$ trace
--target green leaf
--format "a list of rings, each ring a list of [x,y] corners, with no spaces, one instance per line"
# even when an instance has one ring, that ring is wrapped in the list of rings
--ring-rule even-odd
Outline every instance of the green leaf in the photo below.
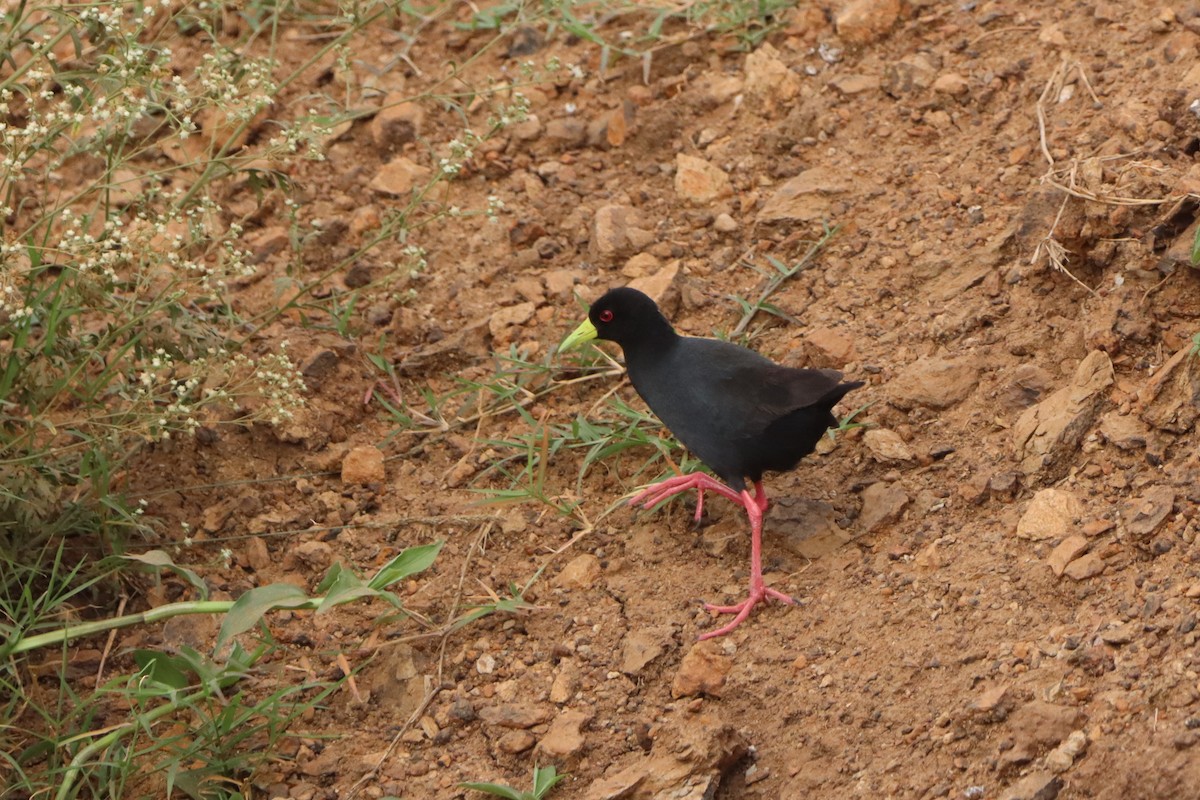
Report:
[[[208,586],[197,573],[185,567],[176,564],[166,552],[160,549],[155,549],[142,554],[126,554],[121,557],[127,560],[136,561],[154,567],[167,569],[178,575],[197,590],[201,600],[208,600]]]
[[[133,652],[133,657],[140,670],[144,672],[152,680],[175,690],[181,690],[186,688],[193,682],[185,670],[188,666],[186,660],[182,659],[157,651],[145,649],[138,649]]]
[[[371,589],[382,590],[396,582],[423,571],[433,564],[445,541],[439,541],[432,544],[407,548],[386,564],[368,581],[368,585]]]
[[[554,766],[550,766],[545,768],[539,768],[535,766],[533,776],[533,793],[534,797],[540,799],[556,785],[566,777],[566,775],[558,775]]]
[[[490,783],[459,783],[460,788],[482,792],[511,800],[528,800],[528,795],[505,785]]]
[[[297,608],[312,604],[312,600],[299,588],[290,584],[272,584],[247,591],[236,601],[227,614],[218,636],[215,648],[218,651],[233,637],[250,629],[257,625],[267,611],[280,608]]]
[[[1190,257],[1191,264],[1194,266],[1200,265],[1200,226],[1198,226],[1194,237]]]

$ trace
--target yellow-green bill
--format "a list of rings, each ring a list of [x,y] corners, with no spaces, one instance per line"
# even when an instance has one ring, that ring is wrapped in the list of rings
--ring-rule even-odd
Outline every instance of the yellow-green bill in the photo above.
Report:
[[[598,333],[593,323],[589,319],[585,319],[559,346],[558,350],[560,353],[569,351],[578,347],[584,343],[597,339]]]

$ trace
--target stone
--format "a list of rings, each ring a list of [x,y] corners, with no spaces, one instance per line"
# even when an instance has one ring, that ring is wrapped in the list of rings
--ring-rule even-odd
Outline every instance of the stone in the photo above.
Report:
[[[672,696],[676,699],[687,696],[704,695],[719,696],[733,664],[732,659],[722,653],[719,645],[711,640],[696,643],[683,658],[672,683]]]
[[[1047,558],[1047,563],[1055,576],[1062,576],[1067,566],[1086,551],[1088,547],[1087,537],[1076,534],[1067,537],[1057,545]]]
[[[1076,758],[1087,750],[1089,742],[1086,732],[1079,730],[1074,730],[1064,742],[1045,756],[1045,766],[1053,773],[1060,774],[1068,770],[1073,764]]]
[[[654,799],[699,800],[716,796],[724,774],[743,760],[749,751],[749,744],[745,736],[732,725],[709,714],[699,714],[683,720],[667,718],[654,738],[651,753],[623,756],[614,763],[579,796],[584,800],[650,800]]]
[[[386,477],[383,453],[376,447],[368,445],[353,447],[344,455],[341,466],[341,479],[344,484],[365,485],[382,483]]]
[[[1162,524],[1174,509],[1176,494],[1172,488],[1165,486],[1157,486],[1149,489],[1144,493],[1126,504],[1122,515],[1126,531],[1136,537],[1143,539],[1149,538]]]
[[[1106,565],[1102,557],[1093,551],[1084,555],[1070,562],[1064,570],[1064,574],[1076,581],[1081,581],[1101,574],[1105,569]]]
[[[844,96],[851,96],[879,89],[882,83],[878,76],[860,75],[849,74],[837,76],[829,81],[829,86]]]
[[[246,540],[243,553],[245,565],[258,572],[268,569],[274,563],[265,540],[258,536],[251,536]]]
[[[676,170],[674,178],[674,190],[681,200],[697,206],[709,205],[716,200],[732,196],[733,190],[729,177],[724,171],[704,159],[682,153],[676,155]]]
[[[411,193],[414,189],[424,184],[431,174],[430,169],[416,163],[404,156],[400,156],[383,165],[370,182],[370,188],[378,193],[398,197]]]
[[[576,557],[566,564],[555,578],[555,584],[563,588],[584,589],[593,587],[600,579],[602,571],[599,559],[590,553],[585,553]]]
[[[400,92],[387,94],[380,109],[372,120],[370,128],[372,137],[377,147],[386,152],[394,151],[406,144],[415,141],[420,135],[425,116],[425,112],[421,106],[409,100],[407,94]]]
[[[714,218],[713,225],[714,230],[723,233],[732,233],[739,229],[739,223],[728,213],[720,213]]]
[[[805,333],[800,342],[800,348],[804,355],[806,365],[812,368],[831,368],[840,369],[858,356],[852,337],[833,328],[813,328]]]
[[[568,150],[582,147],[586,144],[588,136],[587,125],[581,120],[574,118],[561,118],[550,121],[546,126],[543,140],[555,150]]]
[[[615,205],[607,205],[597,209],[593,217],[589,245],[589,254],[597,258],[617,258],[626,256],[639,249],[638,244],[653,239],[653,234],[641,227],[643,223],[641,213],[631,206]]]
[[[537,740],[528,730],[513,730],[505,733],[497,740],[497,748],[506,754],[515,755],[526,751],[533,747]]]
[[[637,675],[648,665],[665,653],[673,632],[671,626],[658,626],[639,630],[628,633],[623,641],[621,672],[630,675]]]
[[[766,527],[771,530],[775,539],[784,549],[802,559],[815,560],[837,550],[850,541],[852,537],[836,523],[840,515],[830,504],[815,499],[792,496],[781,496],[773,499],[768,510]]]
[[[492,313],[488,323],[489,331],[494,338],[500,336],[509,328],[516,325],[521,325],[529,321],[536,314],[537,306],[531,302],[524,302],[501,308]]]
[[[546,272],[541,276],[546,289],[546,294],[551,298],[559,300],[569,299],[577,282],[581,279],[582,275],[578,270],[568,269],[559,269]]]
[[[1107,354],[1097,350],[1085,357],[1076,370],[1069,384],[1025,411],[1013,427],[1014,446],[1024,474],[1028,476],[1039,475],[1046,480],[1055,480],[1065,474],[1083,437],[1094,423],[1107,399],[1107,390],[1114,381],[1113,366]]]
[[[911,461],[915,458],[912,450],[896,432],[885,428],[871,428],[866,431],[863,438],[864,443],[877,462],[902,462]]]
[[[1012,699],[1009,693],[1010,685],[1006,683],[1001,683],[989,688],[981,693],[968,707],[971,711],[989,718],[1004,717],[1012,704]]]
[[[538,743],[538,751],[552,759],[568,759],[583,749],[586,740],[581,728],[590,720],[590,715],[583,711],[575,710],[566,710],[557,715],[551,723],[550,728]]]
[[[312,353],[301,362],[300,367],[301,374],[307,379],[319,380],[325,377],[336,368],[340,356],[332,350],[322,348]]]
[[[285,570],[294,570],[302,568],[318,572],[325,571],[333,562],[334,556],[332,548],[328,543],[320,541],[305,541],[289,549],[283,561]]]
[[[761,223],[794,222],[807,222],[828,218],[834,198],[852,190],[853,184],[843,171],[827,167],[818,166],[805,170],[778,187],[757,214],[756,219]]]
[[[1152,427],[1178,434],[1190,431],[1200,413],[1200,359],[1191,356],[1192,347],[1190,342],[1172,356],[1152,377],[1138,393],[1141,418]]]
[[[1132,621],[1125,623],[1112,625],[1099,633],[1100,637],[1105,643],[1118,646],[1130,643],[1141,630],[1141,623],[1136,621]]]
[[[1064,539],[1077,529],[1077,523],[1085,515],[1085,507],[1079,498],[1070,492],[1064,490],[1049,488],[1037,492],[1017,524],[1016,533],[1018,537],[1035,541]]]
[[[527,729],[549,721],[554,714],[548,707],[527,703],[508,703],[486,706],[480,709],[478,713],[479,718],[486,724],[511,729]]]
[[[940,76],[933,82],[932,88],[935,92],[957,96],[965,94],[969,91],[969,84],[966,78],[960,75],[953,73],[948,73]]]
[[[676,282],[680,269],[680,262],[676,260],[671,262],[654,274],[631,280],[627,285],[644,293],[656,302],[665,315],[669,317],[673,315],[678,308],[680,297],[680,292]]]
[[[889,34],[899,19],[901,8],[900,0],[850,0],[834,17],[836,33],[847,43],[858,45],[864,45],[880,40]]]
[[[1055,800],[1063,786],[1063,782],[1061,778],[1048,771],[1040,770],[1029,774],[1013,785],[1003,790],[998,797],[1002,800]]]
[[[581,682],[581,673],[579,665],[575,659],[565,658],[559,664],[549,692],[549,698],[551,702],[561,704],[570,701],[579,690]]]
[[[650,253],[640,253],[631,257],[622,268],[622,275],[631,279],[643,277],[647,275],[658,271],[660,264],[659,259]]]
[[[1009,716],[1008,721],[1014,741],[1014,747],[1002,756],[1009,763],[1024,763],[1030,760],[1042,749],[1058,745],[1083,723],[1084,717],[1080,709],[1052,704],[1041,700],[1033,700],[1019,707]]]
[[[859,517],[859,525],[863,533],[872,532],[897,520],[911,500],[900,486],[894,483],[876,482],[862,491],[862,510]]]
[[[886,385],[891,397],[890,402],[898,408],[905,410],[920,406],[936,409],[948,408],[962,401],[977,387],[982,367],[980,360],[972,357],[948,358],[926,357],[917,360],[903,369]]]
[[[800,76],[790,70],[780,57],[778,51],[771,44],[764,42],[745,58],[745,92],[750,101],[768,115],[773,114],[799,94],[802,86]]]
[[[1153,435],[1150,429],[1143,421],[1133,414],[1122,414],[1115,410],[1102,415],[1099,422],[1099,431],[1102,437],[1109,443],[1123,450],[1133,450],[1147,447]]]
[[[937,76],[937,70],[926,54],[921,53],[888,65],[884,70],[881,87],[886,93],[894,97],[921,91],[930,87]]]

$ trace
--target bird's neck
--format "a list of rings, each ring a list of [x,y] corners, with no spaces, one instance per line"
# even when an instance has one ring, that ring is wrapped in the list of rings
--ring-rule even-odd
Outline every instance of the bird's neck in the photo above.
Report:
[[[645,366],[670,357],[674,350],[683,339],[672,327],[665,318],[659,317],[640,330],[631,341],[622,343],[626,364],[635,370],[638,366]]]

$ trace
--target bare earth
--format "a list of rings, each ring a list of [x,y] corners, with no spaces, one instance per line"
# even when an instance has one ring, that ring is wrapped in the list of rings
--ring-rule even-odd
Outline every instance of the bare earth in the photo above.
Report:
[[[459,781],[495,780],[526,787],[534,763],[570,773],[553,798],[1183,798],[1200,796],[1200,545],[1197,528],[1200,362],[1187,355],[1200,324],[1200,273],[1188,264],[1199,190],[1200,8],[1147,2],[877,2],[825,9],[805,2],[750,56],[716,35],[659,48],[650,60],[615,59],[601,75],[598,48],[562,34],[499,43],[466,69],[476,86],[555,56],[586,71],[525,89],[534,117],[489,140],[439,199],[469,211],[503,200],[499,221],[442,217],[411,236],[429,252],[426,271],[360,303],[355,341],[302,325],[296,314],[263,332],[265,344],[287,338],[309,375],[310,405],[296,424],[153,452],[133,481],[158,513],[232,545],[232,567],[204,572],[219,594],[286,579],[311,588],[335,558],[368,573],[406,546],[446,540],[437,564],[403,588],[408,607],[422,616],[373,627],[379,606],[271,616],[272,631],[291,648],[288,668],[328,678],[344,653],[357,682],[302,724],[312,737],[288,744],[259,788],[270,798],[464,797]],[[873,426],[840,435],[792,473],[767,478],[775,501],[764,528],[768,584],[799,598],[801,608],[762,607],[732,635],[696,645],[696,635],[718,623],[698,601],[733,602],[745,594],[749,541],[740,511],[715,497],[697,529],[687,500],[654,513],[602,512],[639,483],[644,451],[593,466],[581,486],[591,531],[535,502],[482,506],[478,489],[510,486],[489,464],[512,453],[487,443],[530,433],[530,423],[513,412],[483,416],[445,432],[402,431],[366,393],[378,376],[364,357],[383,336],[405,400],[420,410],[423,386],[445,394],[459,378],[484,380],[510,345],[540,363],[583,314],[576,300],[645,277],[681,331],[702,336],[733,328],[742,313],[728,296],[759,297],[768,257],[795,264],[825,223],[842,226],[827,248],[770,299],[795,321],[759,314],[753,347],[785,364],[835,367],[868,383],[841,405]],[[245,311],[275,303],[275,279],[299,256],[311,279],[362,242],[376,219],[407,200],[384,191],[383,166],[397,156],[429,168],[465,123],[433,100],[339,131],[326,160],[292,176],[304,223],[320,226],[296,254],[286,235],[286,208],[269,205],[254,217],[261,272],[240,291]],[[425,30],[406,64],[382,24],[354,48],[354,81],[416,96],[492,34],[452,30],[445,20]],[[630,385],[611,377],[565,386],[525,406],[542,425],[567,426],[613,391],[640,408]],[[531,581],[523,613],[495,614],[442,637],[439,627],[456,612]],[[122,633],[119,646],[213,640],[207,622]],[[399,242],[328,281],[330,293],[404,263]],[[544,476],[550,494],[572,496],[582,455],[560,452]],[[234,214],[254,209],[254,191],[231,183],[225,202]],[[387,463],[356,472],[353,448],[379,446]],[[299,35],[281,57],[298,63],[310,54]],[[467,122],[484,131],[488,102]],[[296,86],[279,111],[306,101]]]

